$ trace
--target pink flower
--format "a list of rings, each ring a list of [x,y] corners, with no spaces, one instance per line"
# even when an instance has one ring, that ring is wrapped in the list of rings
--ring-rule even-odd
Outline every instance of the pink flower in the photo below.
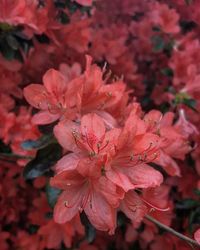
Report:
[[[45,74],[43,78],[44,85],[36,84],[31,84],[24,88],[24,95],[27,100],[32,106],[36,108],[41,109],[41,111],[33,116],[33,122],[37,124],[47,124],[55,121],[65,116],[69,118],[73,118],[76,113],[76,107],[78,96],[76,93],[76,91],[79,87],[81,83],[79,79],[74,81],[67,82],[64,76],[60,72],[53,69],[49,69]]]
[[[116,120],[112,117],[112,113],[116,113],[117,108],[125,96],[128,102],[126,86],[122,81],[118,81],[111,84],[106,84],[106,80],[103,80],[103,73],[97,65],[91,65],[92,58],[88,56],[86,58],[87,63],[85,72],[79,76],[72,79],[71,80],[69,75],[64,76],[61,72],[53,69],[48,70],[43,77],[43,81],[44,85],[36,84],[31,84],[24,88],[24,95],[27,101],[34,107],[42,110],[33,116],[33,122],[37,124],[46,124],[51,123],[59,119],[69,119],[71,120],[76,119],[82,115],[90,112],[94,112],[104,118],[108,126],[113,127],[117,124]]]
[[[179,19],[179,14],[174,10],[176,9],[170,9],[167,4],[161,4],[157,2],[156,3],[152,5],[152,9],[150,12],[150,16],[154,24],[159,26],[163,32],[164,31],[166,33],[178,33],[180,30],[180,28],[178,23]]]

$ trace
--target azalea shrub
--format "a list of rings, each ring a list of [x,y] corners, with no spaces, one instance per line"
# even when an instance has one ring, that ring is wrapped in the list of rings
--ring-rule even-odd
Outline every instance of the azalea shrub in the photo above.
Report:
[[[0,205],[0,249],[41,250],[50,249],[105,250],[122,249],[177,250],[200,249],[200,79],[200,0],[112,0],[0,0]]]

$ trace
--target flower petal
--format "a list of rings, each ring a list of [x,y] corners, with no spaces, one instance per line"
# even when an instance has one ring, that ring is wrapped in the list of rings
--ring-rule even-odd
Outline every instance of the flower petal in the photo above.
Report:
[[[104,231],[109,231],[111,234],[115,232],[114,231],[116,227],[116,216],[115,209],[112,208],[105,199],[102,195],[97,192],[93,191],[94,192],[91,192],[89,203],[88,201],[84,210],[90,221],[92,225],[94,225],[96,229]]]
[[[23,92],[26,99],[29,104],[38,109],[47,109],[48,107],[47,103],[47,99],[44,93],[46,93],[46,90],[43,85],[37,84],[31,84],[24,88]]]
[[[74,186],[70,187],[60,195],[56,204],[54,208],[54,218],[55,222],[60,223],[62,223],[61,224],[71,220],[79,211],[79,209],[82,203],[82,201],[86,193],[86,189],[79,185],[78,186]]]
[[[54,122],[55,121],[59,119],[60,115],[58,114],[52,114],[48,111],[41,111],[39,112],[32,117],[32,121],[34,124],[43,125],[49,124]]]
[[[113,168],[111,169],[106,171],[106,177],[115,184],[119,186],[126,192],[129,190],[134,188],[134,184],[133,186],[132,182],[128,176],[120,171],[121,170],[117,168]]]
[[[75,152],[79,151],[74,138],[73,133],[74,131],[78,131],[76,132],[79,133],[79,126],[74,122],[68,120],[68,121],[59,122],[54,128],[54,134],[58,141],[61,146],[66,149],[70,151]]]
[[[140,164],[142,165],[137,165],[131,168],[126,168],[126,173],[129,177],[131,181],[134,186],[134,188],[142,188],[155,187],[160,185],[163,181],[163,177],[161,173],[153,168],[145,164]]]
[[[140,223],[147,212],[147,208],[138,195],[134,191],[130,191],[126,193],[124,198],[121,203],[120,209],[124,212],[127,217],[132,220],[134,226],[137,227]]]
[[[78,186],[83,185],[85,180],[77,171],[73,170],[68,170],[70,171],[63,171],[60,173],[56,175],[50,179],[50,185],[57,188],[64,190],[67,189],[72,186]]]
[[[63,94],[66,89],[67,86],[65,78],[60,72],[54,69],[50,69],[44,74],[43,79],[43,81],[44,85],[48,92],[54,96],[55,97],[59,97]]]
[[[69,154],[68,154],[63,157],[57,162],[55,167],[56,171],[56,173],[61,173],[62,171],[71,170],[75,169],[76,168],[78,164],[80,159],[79,158],[76,154],[72,153],[71,153]]]
[[[98,142],[99,141],[104,137],[105,133],[105,125],[102,119],[97,115],[93,113],[91,114],[85,115],[82,117],[81,124],[81,131],[83,135],[87,135],[88,137],[89,142],[93,144]]]
[[[200,229],[198,229],[194,234],[194,238],[200,245]]]
[[[114,207],[118,207],[119,205],[120,200],[123,199],[124,195],[124,192],[119,192],[119,190],[117,186],[105,177],[103,175],[99,180],[98,185],[98,189],[105,198],[109,204],[110,204]]]
[[[162,166],[163,168],[169,175],[174,176],[179,176],[180,178],[181,174],[180,169],[176,162],[167,154],[162,150],[160,150],[159,158],[155,160],[155,164],[156,163]]]

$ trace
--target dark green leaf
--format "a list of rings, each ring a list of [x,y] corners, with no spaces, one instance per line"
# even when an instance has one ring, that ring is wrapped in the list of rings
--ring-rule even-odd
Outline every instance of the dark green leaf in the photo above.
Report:
[[[50,124],[44,125],[40,125],[38,126],[39,130],[42,134],[47,134],[45,135],[53,134],[53,130],[56,124],[57,124],[57,120],[56,122],[54,122]]]
[[[153,47],[153,52],[160,52],[164,49],[165,45],[165,41],[164,40],[161,36],[156,35],[151,38],[151,39]]]
[[[7,60],[11,60],[14,59],[15,55],[15,50],[14,50],[9,46],[5,40],[4,40],[2,41],[1,41],[0,45],[0,49],[2,54]]]
[[[176,208],[179,209],[191,209],[199,206],[200,204],[200,202],[196,200],[190,199],[186,199],[181,201],[180,201],[176,204]]]
[[[166,76],[169,77],[173,77],[173,70],[169,68],[165,68],[161,70],[161,73]]]
[[[175,100],[174,98],[173,102],[175,106],[179,104],[183,104],[192,109],[193,111],[198,112],[196,108],[196,100],[192,99],[187,93],[183,92],[181,93],[177,93],[175,96]]]
[[[14,27],[7,23],[0,23],[0,29],[4,31],[11,31],[13,28]]]
[[[37,140],[30,140],[24,141],[21,145],[22,148],[26,150],[41,149],[55,142],[56,142],[56,141],[53,135],[51,134],[48,134],[44,135]]]
[[[48,202],[51,208],[52,206],[52,209],[55,205],[57,201],[59,194],[60,196],[61,190],[56,188],[55,188],[51,186],[49,185],[51,184],[47,184],[46,189],[46,194]]]
[[[196,195],[200,196],[200,189],[195,189],[194,192]]]
[[[38,225],[30,225],[28,229],[28,231],[30,234],[34,234],[38,231],[39,227]]]
[[[11,153],[11,149],[8,145],[4,144],[4,143],[1,139],[0,141],[0,153]]]
[[[10,34],[6,36],[6,40],[9,46],[14,50],[18,50],[20,46],[19,42],[17,40],[13,35]]]
[[[60,22],[63,24],[67,24],[71,21],[70,20],[67,14],[63,12],[61,12],[59,18],[60,18]]]
[[[50,42],[50,41],[49,37],[44,34],[40,35],[35,35],[35,36],[40,43],[44,43],[49,44]]]
[[[192,99],[183,99],[183,104],[184,104],[190,108],[195,111],[197,111],[196,108],[196,100]]]
[[[46,173],[50,171],[51,167],[61,158],[62,154],[62,149],[60,145],[58,144],[51,144],[46,147],[39,150],[38,151],[36,155],[35,159],[34,159],[28,163],[24,169],[23,175],[26,180],[31,179],[33,179]]]
[[[192,236],[193,229],[193,225],[195,224],[199,224],[200,222],[200,207],[196,207],[198,208],[192,210],[189,216],[189,222],[188,220],[189,226],[189,231]]]
[[[84,225],[85,229],[86,240],[90,243],[92,243],[94,241],[96,234],[96,230],[90,222],[87,217],[85,213],[84,212],[80,214],[82,215],[80,216],[82,224]]]

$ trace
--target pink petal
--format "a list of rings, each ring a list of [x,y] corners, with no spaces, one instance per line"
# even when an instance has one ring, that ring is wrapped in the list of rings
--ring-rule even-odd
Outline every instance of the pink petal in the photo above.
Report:
[[[56,169],[56,173],[61,173],[62,171],[71,170],[75,169],[76,168],[78,164],[80,159],[79,158],[78,156],[73,153],[69,153],[71,154],[68,154],[60,159],[56,164],[55,169]]]
[[[120,200],[123,199],[124,195],[124,192],[118,192],[118,187],[105,177],[103,175],[99,180],[98,185],[97,187],[99,192],[101,192],[101,193],[107,201],[108,203],[112,205],[112,207],[118,207],[119,205]]]
[[[108,231],[113,234],[116,227],[116,211],[110,206],[102,195],[97,192],[95,192],[93,191],[90,196],[89,201],[88,201],[84,210],[89,219],[91,223],[96,229],[104,231]]]
[[[43,94],[47,92],[46,91],[43,85],[37,84],[31,84],[24,88],[23,93],[25,98],[29,104],[38,109],[47,109],[48,105],[47,104],[47,97]]]
[[[34,124],[43,125],[52,123],[57,120],[59,119],[60,115],[61,114],[52,114],[48,111],[41,111],[39,112],[32,117],[32,121]]]
[[[55,222],[60,223],[62,223],[61,224],[71,220],[79,211],[79,209],[82,203],[82,201],[86,194],[86,189],[79,185],[80,186],[74,186],[70,187],[60,195],[56,204],[54,208],[54,218]]]
[[[138,195],[134,191],[131,191],[127,192],[122,202],[121,203],[120,209],[122,210],[129,219],[131,219],[134,224],[135,227],[137,227],[140,223],[147,212],[147,208]]]
[[[118,140],[121,130],[122,129],[116,128],[115,128],[111,130],[107,132],[106,132],[102,145],[101,150],[100,148],[100,152],[106,152],[106,153],[111,155],[115,155],[116,151],[116,148]]]
[[[45,74],[43,77],[43,81],[44,85],[49,93],[56,97],[60,97],[66,89],[66,84],[65,77],[58,71],[54,69],[49,69]]]
[[[108,113],[104,111],[98,111],[97,109],[96,114],[102,118],[107,128],[110,129],[114,128],[118,126],[116,119],[114,118]]]
[[[78,134],[79,132],[79,126],[74,122],[68,120],[68,121],[59,122],[54,128],[54,134],[58,141],[61,146],[66,149],[70,151],[75,152],[79,151],[79,150],[76,144],[75,139],[73,135],[73,133],[75,130]]]
[[[106,177],[115,184],[119,186],[126,192],[129,190],[134,188],[134,184],[133,186],[132,182],[128,176],[120,171],[120,170],[116,168],[113,168],[109,170],[106,170]]]
[[[145,123],[136,115],[132,112],[126,122],[122,132],[119,138],[118,147],[118,149],[122,149],[125,147],[132,147],[132,146],[134,142],[135,136],[139,134],[144,134],[146,129]]]
[[[95,160],[91,160],[88,156],[87,158],[82,158],[80,159],[78,164],[77,167],[77,171],[83,176],[88,177],[99,178],[101,175],[101,165],[97,163],[99,162]]]
[[[93,0],[74,0],[81,5],[86,6],[92,6],[92,4]],[[88,57],[89,57],[89,56],[88,55]]]
[[[131,180],[131,181],[135,188],[142,188],[155,187],[160,185],[163,181],[163,177],[161,173],[153,168],[145,164],[140,164],[142,165],[137,165],[131,168],[127,168],[126,174],[128,175]]]
[[[200,245],[200,227],[194,234],[194,238]]]
[[[69,170],[67,171],[63,171],[60,173],[56,175],[50,179],[50,185],[57,188],[64,190],[67,189],[72,186],[78,186],[83,185],[85,180],[77,171],[73,170]]]
[[[160,150],[159,158],[155,160],[155,164],[156,163],[162,166],[163,168],[169,175],[174,176],[179,176],[180,178],[181,174],[180,169],[176,162],[167,154],[162,150]]]
[[[145,122],[148,126],[148,131],[151,131],[155,129],[159,128],[160,121],[161,121],[163,116],[161,112],[157,110],[151,110],[151,111],[147,113],[144,117],[144,120]]]
[[[83,135],[87,135],[89,140],[94,143],[95,143],[99,141],[104,137],[105,133],[105,126],[103,121],[100,117],[93,113],[91,114],[85,115],[82,117],[81,124],[81,130]],[[93,141],[94,139],[94,142]]]
[[[48,222],[49,223],[41,227],[40,228],[38,233],[40,234],[38,235],[46,236],[45,238],[47,243],[46,243],[48,248],[59,248],[62,241],[62,232],[59,224],[56,223],[52,220]]]
[[[144,154],[145,151],[147,155],[147,158],[149,155],[150,159],[154,158],[153,155],[155,152],[156,154],[160,145],[160,140],[159,136],[156,135],[151,133],[146,133],[142,135],[139,135],[135,136],[134,140],[133,151],[136,154]]]

